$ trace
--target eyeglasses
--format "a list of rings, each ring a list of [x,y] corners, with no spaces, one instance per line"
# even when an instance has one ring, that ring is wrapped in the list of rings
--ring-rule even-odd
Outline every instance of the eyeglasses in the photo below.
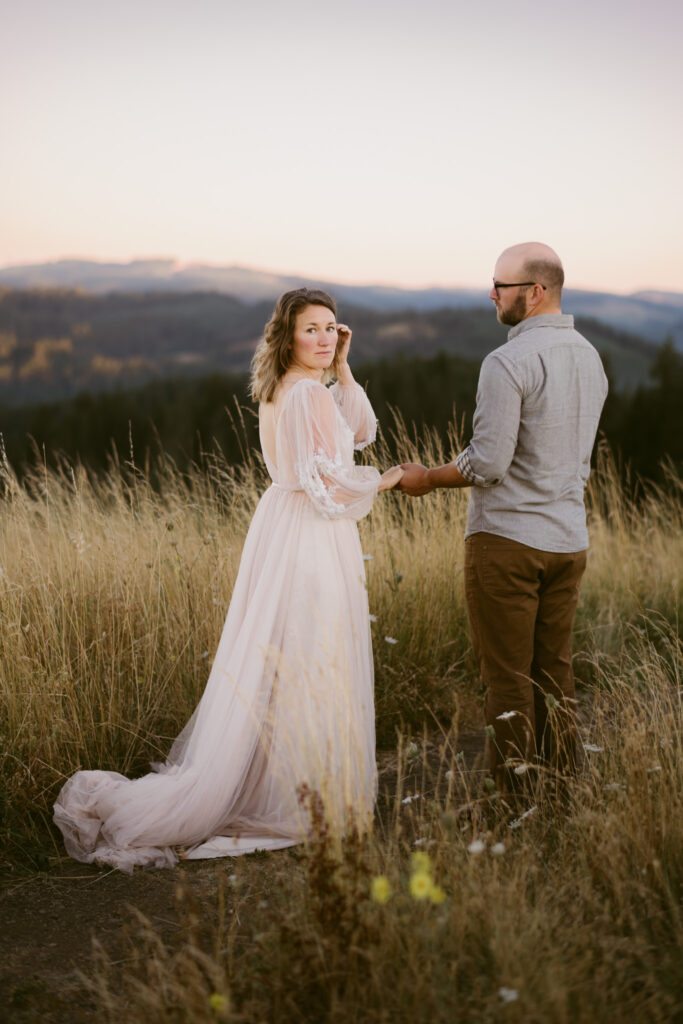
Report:
[[[504,288],[528,286],[532,286],[538,283],[543,290],[547,290],[546,286],[537,282],[526,282],[508,283],[498,282],[493,279],[493,290],[496,298],[500,298],[499,289]]]

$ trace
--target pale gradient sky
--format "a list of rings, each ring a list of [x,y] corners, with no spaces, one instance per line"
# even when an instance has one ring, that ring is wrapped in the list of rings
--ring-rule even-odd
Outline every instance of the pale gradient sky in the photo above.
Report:
[[[580,0],[559,4],[549,0],[412,0],[239,0],[115,0],[3,0],[3,58],[0,68],[0,134],[3,150],[0,196],[0,266],[72,256],[113,259],[166,255],[189,261],[242,264],[344,281],[488,286],[495,258],[507,244],[530,239],[546,241],[560,252],[571,286],[624,291],[650,287],[683,291],[683,60],[683,4],[678,0]]]

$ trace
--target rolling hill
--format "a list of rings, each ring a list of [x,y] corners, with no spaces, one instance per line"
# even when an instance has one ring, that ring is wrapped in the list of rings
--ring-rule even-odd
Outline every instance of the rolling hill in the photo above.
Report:
[[[482,282],[482,289],[462,288],[437,288],[407,289],[376,285],[349,285],[239,266],[220,266],[201,264],[179,265],[173,258],[138,260],[124,263],[83,260],[62,260],[46,263],[0,268],[0,286],[21,289],[75,289],[95,294],[114,292],[136,293],[161,292],[216,292],[234,297],[247,304],[270,302],[283,291],[302,284],[317,284],[332,292],[340,301],[354,307],[360,306],[382,312],[413,311],[428,312],[444,308],[491,307],[487,298],[488,282]],[[565,310],[577,316],[596,318],[615,328],[642,337],[657,345],[670,336],[678,348],[683,350],[683,292],[644,291],[626,295],[568,289],[565,293]]]
[[[61,400],[76,394],[134,387],[154,379],[196,377],[214,373],[240,373],[247,370],[256,344],[273,307],[270,299],[246,301],[224,293],[172,291],[101,293],[43,288],[30,290],[0,289],[0,403],[11,405]],[[376,310],[343,298],[339,314],[355,330],[352,351],[355,362],[372,362],[401,353],[428,357],[441,351],[475,361],[506,341],[506,331],[497,323],[490,306],[445,306],[433,309]],[[577,325],[608,360],[612,376],[619,388],[631,388],[645,382],[658,349],[654,344],[597,319],[577,317]]]

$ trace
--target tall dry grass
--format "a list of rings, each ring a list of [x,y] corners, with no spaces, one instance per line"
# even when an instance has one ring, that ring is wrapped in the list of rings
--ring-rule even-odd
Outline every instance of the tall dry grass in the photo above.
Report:
[[[6,460],[0,468],[0,702],[0,795],[3,821],[0,842],[6,856],[21,863],[46,856],[51,803],[62,782],[78,768],[99,767],[135,774],[164,754],[200,696],[226,612],[248,524],[267,481],[260,459],[247,452],[242,466],[229,466],[218,456],[206,459],[204,467],[182,474],[162,456],[152,473],[136,468],[133,452],[125,465],[114,462],[107,474],[98,478],[65,463],[57,473],[39,466],[19,484]],[[457,709],[462,721],[477,714],[480,693],[470,654],[462,581],[467,494],[461,491],[440,491],[418,501],[391,494],[379,497],[371,516],[361,523],[374,632],[378,737],[382,745],[394,744],[397,728],[420,730],[422,724],[449,721]],[[589,494],[592,548],[576,625],[577,675],[603,686],[605,678],[622,678],[621,660],[644,636],[657,645],[669,626],[678,631],[683,545],[679,480],[666,493],[652,490],[636,505],[625,496],[608,454],[602,452]],[[392,443],[402,459],[437,463],[450,459],[459,447],[455,430],[444,441],[431,431],[416,437],[398,419]],[[380,441],[372,456],[381,466],[390,463],[388,442]]]
[[[680,679],[670,672],[680,655],[679,641],[669,632],[658,646],[641,636],[623,662],[624,678],[609,677],[595,695],[582,773],[570,786],[564,811],[546,797],[541,779],[523,818],[498,813],[467,826],[453,812],[458,756],[418,764],[426,784],[421,799],[405,804],[399,795],[384,828],[368,841],[349,840],[339,858],[319,818],[303,854],[247,858],[223,865],[215,905],[197,902],[180,873],[178,891],[180,925],[174,941],[162,941],[145,919],[137,916],[123,961],[113,964],[101,948],[76,990],[96,1021],[165,1024],[169,1022],[351,1022],[510,1022],[536,1024],[628,1021],[661,1024],[681,1020],[683,933],[681,886],[683,882],[683,775]],[[399,776],[410,769],[402,761]]]
[[[135,927],[129,957],[117,967],[102,950],[80,984],[94,1020],[151,1024],[174,1021],[513,1021],[517,1022],[630,1021],[666,1022],[680,1019],[681,903],[683,872],[680,642],[679,619],[682,553],[680,480],[631,502],[607,453],[602,450],[588,497],[592,547],[576,625],[576,673],[584,682],[581,719],[586,758],[562,811],[545,796],[543,777],[530,797],[536,809],[516,825],[504,811],[465,825],[452,812],[468,779],[450,721],[475,721],[480,697],[469,650],[461,579],[467,494],[443,491],[417,501],[385,494],[361,528],[374,630],[379,738],[395,745],[397,727],[418,734],[423,725],[442,730],[436,759],[400,741],[394,802],[369,840],[348,840],[340,858],[320,819],[304,851],[217,864],[223,879],[215,907],[198,906],[179,872],[181,929],[173,946],[162,941],[142,918]],[[217,457],[186,475],[162,458],[153,481],[130,461],[97,478],[66,464],[56,473],[37,466],[20,486],[7,463],[2,466],[0,513],[0,781],[3,853],[17,868],[44,866],[63,852],[50,823],[52,799],[65,778],[81,766],[135,773],[165,752],[201,693],[227,608],[248,523],[266,482],[261,463],[251,456],[239,470]],[[456,435],[415,437],[398,421],[395,441],[402,459],[441,463],[458,450]],[[403,783],[407,774],[420,779],[420,797],[406,803]],[[388,464],[388,446],[380,441],[377,462]],[[430,867],[410,861],[415,852],[429,855]]]

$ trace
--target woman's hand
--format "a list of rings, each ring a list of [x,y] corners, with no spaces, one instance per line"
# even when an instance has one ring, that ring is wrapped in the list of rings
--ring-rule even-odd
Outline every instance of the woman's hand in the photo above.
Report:
[[[355,382],[347,361],[352,335],[351,329],[346,324],[337,324],[337,329],[338,337],[334,362],[336,375],[340,384],[345,385],[349,385]]]
[[[378,488],[378,492],[386,490],[393,489],[398,484],[402,477],[404,472],[401,466],[394,466],[382,474],[380,484]]]

